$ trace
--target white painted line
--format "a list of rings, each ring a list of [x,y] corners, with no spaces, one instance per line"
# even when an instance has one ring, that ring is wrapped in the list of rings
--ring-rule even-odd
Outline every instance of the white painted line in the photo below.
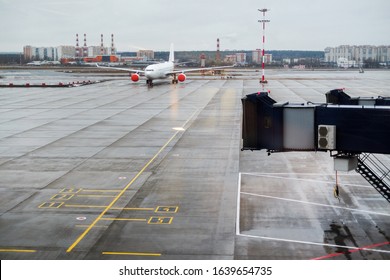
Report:
[[[370,214],[386,216],[390,216],[390,214],[384,213],[380,213],[372,211],[356,209],[338,206],[317,203],[297,200],[278,197],[249,193],[245,192],[241,192],[242,174],[247,175],[262,176],[262,175],[250,173],[243,173],[239,172],[237,203],[236,231],[236,235],[238,236],[257,239],[276,241],[302,244],[326,247],[343,248],[350,250],[361,250],[373,252],[383,253],[390,254],[390,250],[382,250],[367,248],[360,248],[356,247],[331,244],[322,243],[297,240],[289,239],[277,238],[262,236],[257,236],[245,234],[240,234],[240,204],[241,194],[260,197],[285,201],[291,202],[308,204],[317,206],[334,208],[347,210],[357,212],[361,212]],[[301,180],[294,178],[286,178],[284,177],[272,176],[279,179],[292,179]],[[316,181],[314,180],[308,180],[311,181]]]
[[[261,236],[257,236],[242,234],[238,234],[239,236],[251,238],[268,240],[285,242],[296,243],[304,244],[309,245],[324,246],[340,248],[345,248],[351,250],[360,250],[377,252],[390,254],[390,251],[386,250],[382,250],[366,248],[361,248],[349,246],[345,246],[332,244],[323,243],[311,242],[296,240],[286,239],[276,238]]]
[[[253,175],[251,174],[266,175],[305,175],[311,176],[335,176],[335,173],[304,173],[286,172],[260,172],[262,173],[256,172],[242,172],[242,174]],[[339,177],[344,176],[353,176],[360,177],[361,175],[357,173],[355,174],[338,174]]]
[[[390,214],[386,213],[382,213],[366,210],[356,209],[345,207],[330,205],[318,203],[304,201],[292,199],[283,198],[279,197],[263,195],[251,193],[243,192],[240,193],[242,194],[260,197],[273,199],[285,201],[307,204],[324,207],[334,208],[352,211],[357,212],[361,212],[371,214],[385,216],[389,216],[390,218]]]
[[[236,234],[239,235],[240,233],[240,206],[241,188],[241,171],[239,174],[238,181],[238,185],[237,202],[237,206],[236,223]]]
[[[335,181],[327,181],[310,179],[296,178],[294,178],[279,176],[268,175],[267,173],[245,173],[243,172],[242,174],[250,176],[261,177],[271,178],[278,179],[294,180],[298,181],[313,182],[319,183],[330,184],[334,185],[335,183]],[[340,184],[343,186],[353,186],[365,188],[371,188],[373,187],[368,185],[348,184]],[[287,174],[292,174],[290,173],[284,173]],[[300,174],[295,174],[298,175],[302,175]]]

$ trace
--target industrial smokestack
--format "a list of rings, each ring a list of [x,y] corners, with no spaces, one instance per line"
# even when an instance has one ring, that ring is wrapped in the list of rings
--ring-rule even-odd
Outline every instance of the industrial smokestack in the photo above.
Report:
[[[103,38],[103,34],[101,34],[101,55],[104,55],[104,51]]]
[[[83,57],[87,57],[88,55],[88,49],[86,41],[86,35],[84,32],[84,40],[83,53]]]
[[[220,40],[221,39],[217,38],[217,47],[216,58],[216,62],[220,62],[221,58],[220,53]]]
[[[115,55],[114,38],[114,36],[112,33],[111,35],[111,55]]]
[[[76,45],[75,49],[76,53],[76,57],[79,57],[80,55],[79,40],[78,34],[76,34]]]

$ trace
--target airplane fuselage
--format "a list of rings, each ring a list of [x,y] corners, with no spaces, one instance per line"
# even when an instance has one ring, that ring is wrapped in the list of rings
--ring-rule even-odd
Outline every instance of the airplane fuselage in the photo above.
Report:
[[[174,63],[172,62],[165,62],[163,63],[155,64],[147,66],[144,71],[145,71],[145,77],[149,80],[160,79],[164,79],[168,77],[169,75],[168,73],[172,72],[174,69]]]

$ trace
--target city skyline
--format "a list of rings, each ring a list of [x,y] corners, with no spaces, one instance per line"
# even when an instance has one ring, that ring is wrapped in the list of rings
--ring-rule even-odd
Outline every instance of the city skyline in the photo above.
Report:
[[[271,20],[266,25],[266,50],[312,50],[323,51],[326,47],[342,45],[386,45],[390,43],[387,36],[390,31],[390,19],[386,14],[390,7],[388,0],[377,0],[361,3],[350,0],[339,1],[329,0],[316,5],[313,0],[298,0],[293,2],[286,0],[249,0],[240,5],[231,0],[216,0],[212,2],[203,0],[183,2],[178,0],[140,1],[112,0],[109,5],[102,0],[58,1],[41,0],[37,1],[15,0],[0,0],[0,24],[7,27],[2,31],[2,42],[0,46],[0,52],[22,51],[24,45],[45,46],[76,45],[76,33],[79,34],[80,45],[83,45],[83,34],[87,33],[87,46],[100,45],[100,34],[104,34],[104,47],[110,47],[112,33],[115,37],[115,46],[118,51],[136,51],[140,49],[152,49],[158,51],[166,51],[172,41],[177,51],[186,50],[215,50],[217,37],[221,42],[221,50],[241,50],[260,49],[262,36],[261,24],[257,21],[263,17],[258,9],[267,8],[266,19]]]

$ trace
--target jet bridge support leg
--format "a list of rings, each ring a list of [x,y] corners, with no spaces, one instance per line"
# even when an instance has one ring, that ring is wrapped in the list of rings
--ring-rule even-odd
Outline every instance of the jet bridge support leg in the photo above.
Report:
[[[334,197],[338,199],[340,202],[339,191],[338,177],[338,173],[336,169],[335,173],[336,171],[336,183],[334,189]]]

